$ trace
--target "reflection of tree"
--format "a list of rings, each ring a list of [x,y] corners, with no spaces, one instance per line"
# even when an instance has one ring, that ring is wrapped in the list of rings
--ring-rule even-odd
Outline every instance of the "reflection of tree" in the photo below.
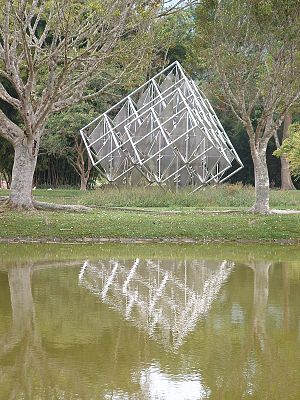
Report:
[[[203,375],[204,380],[208,386],[212,388],[213,398],[234,398],[239,399],[256,394],[257,377],[261,374],[261,365],[268,364],[271,356],[266,324],[267,309],[269,290],[269,276],[270,262],[253,262],[248,265],[253,273],[248,274],[249,269],[244,265],[234,271],[239,273],[236,279],[235,286],[229,288],[228,296],[233,299],[227,303],[231,309],[227,310],[223,308],[214,317],[210,315],[208,329],[204,333],[204,339],[200,346],[209,348],[208,354],[203,354],[207,368],[215,372],[211,375],[207,370]],[[218,332],[214,327],[217,320],[222,321],[223,325]],[[230,317],[226,320],[222,319],[221,312]],[[243,286],[243,276],[247,276],[245,286]],[[253,286],[250,290],[250,283],[253,279]],[[244,293],[245,292],[244,306],[242,307]],[[211,336],[215,337],[215,342],[211,340]],[[237,310],[240,312],[238,321]],[[248,306],[252,299],[252,306]],[[239,305],[239,309],[233,307]],[[217,362],[217,367],[213,364]]]
[[[0,339],[1,343],[1,357],[5,357],[9,359],[9,363],[8,374],[13,378],[9,380],[12,387],[8,388],[7,399],[17,399],[17,396],[21,394],[27,399],[33,398],[32,393],[32,380],[30,376],[33,369],[39,371],[41,380],[43,380],[46,366],[42,349],[40,336],[36,327],[35,316],[35,312],[31,288],[31,280],[33,268],[32,264],[8,268],[8,274],[12,312],[12,325],[10,330],[5,336]]]
[[[254,273],[254,281],[253,304],[253,332],[258,339],[262,350],[265,348],[265,341],[267,336],[266,327],[266,312],[268,300],[269,288],[269,270],[271,263],[267,262],[257,262],[255,263],[249,264]]]
[[[193,331],[200,317],[206,315],[232,270],[234,264],[226,261],[220,262],[193,261],[157,260],[144,260],[136,259],[135,261],[105,260],[101,261],[97,264],[92,264],[86,261],[79,275],[79,281],[81,285],[97,295],[105,302],[120,312],[123,316],[145,331],[153,338],[164,345],[168,350],[178,349],[189,332]]]
[[[2,377],[1,395],[7,400],[26,399],[30,400],[34,398],[34,388],[37,383],[39,387],[55,387],[55,381],[53,371],[56,371],[57,367],[47,356],[46,352],[43,348],[41,336],[38,329],[35,316],[35,307],[32,294],[32,276],[34,271],[46,267],[50,265],[35,265],[29,263],[19,266],[12,266],[8,268],[8,278],[10,293],[12,316],[12,322],[10,330],[0,338],[0,360],[3,360],[4,367]]]
[[[12,312],[12,326],[11,330],[1,341],[1,355],[2,355],[12,350],[17,343],[21,341],[28,331],[32,328],[33,322],[33,310],[34,310],[31,291],[31,265],[21,267],[13,267],[9,269],[8,275],[10,291]]]
[[[288,271],[288,265],[287,263],[283,263],[282,268],[283,289],[283,293],[284,307],[283,306],[284,313],[284,327],[286,331],[288,330],[290,317],[289,304],[289,298],[290,292],[289,288]]]

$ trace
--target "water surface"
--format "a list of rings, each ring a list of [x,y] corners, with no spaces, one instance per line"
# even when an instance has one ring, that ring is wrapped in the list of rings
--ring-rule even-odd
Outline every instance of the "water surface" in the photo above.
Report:
[[[296,247],[271,246],[129,245],[60,246],[56,245],[0,245],[0,400],[83,399],[105,399],[122,400],[133,399],[184,400],[213,399],[300,399],[300,249]]]

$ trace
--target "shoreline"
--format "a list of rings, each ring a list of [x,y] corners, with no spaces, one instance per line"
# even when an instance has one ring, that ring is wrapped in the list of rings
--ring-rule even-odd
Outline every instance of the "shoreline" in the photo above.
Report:
[[[197,239],[185,237],[179,238],[172,237],[168,238],[143,238],[107,237],[91,238],[93,237],[75,238],[58,238],[60,237],[47,238],[15,237],[17,238],[0,238],[0,244],[28,244],[32,243],[37,244],[112,244],[110,243],[119,244],[173,244],[259,244],[263,245],[264,244],[268,245],[272,244],[277,245],[300,245],[300,239],[269,239],[271,240],[263,239],[223,239],[219,238],[213,239]]]

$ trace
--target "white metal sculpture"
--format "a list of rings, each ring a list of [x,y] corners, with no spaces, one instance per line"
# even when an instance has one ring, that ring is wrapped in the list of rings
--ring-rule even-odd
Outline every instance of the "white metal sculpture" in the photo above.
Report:
[[[81,134],[92,162],[106,178],[109,182],[137,184],[141,181],[151,184],[168,185],[179,187],[191,186],[193,192],[209,182],[223,182],[243,167],[240,159],[207,98],[198,89],[195,83],[186,76],[180,64],[176,61],[82,129]]]

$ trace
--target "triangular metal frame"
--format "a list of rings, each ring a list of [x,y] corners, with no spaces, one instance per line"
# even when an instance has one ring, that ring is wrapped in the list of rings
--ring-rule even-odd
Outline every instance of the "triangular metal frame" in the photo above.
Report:
[[[217,183],[224,181],[241,169],[243,165],[233,146],[210,103],[192,80],[187,77],[180,64],[176,61],[159,73],[86,126],[80,132],[93,165],[100,170],[109,181],[119,184],[124,181],[131,182],[131,176],[134,171],[150,184],[169,185],[179,187],[191,187],[192,192],[211,182]],[[234,160],[237,167],[233,167]]]

